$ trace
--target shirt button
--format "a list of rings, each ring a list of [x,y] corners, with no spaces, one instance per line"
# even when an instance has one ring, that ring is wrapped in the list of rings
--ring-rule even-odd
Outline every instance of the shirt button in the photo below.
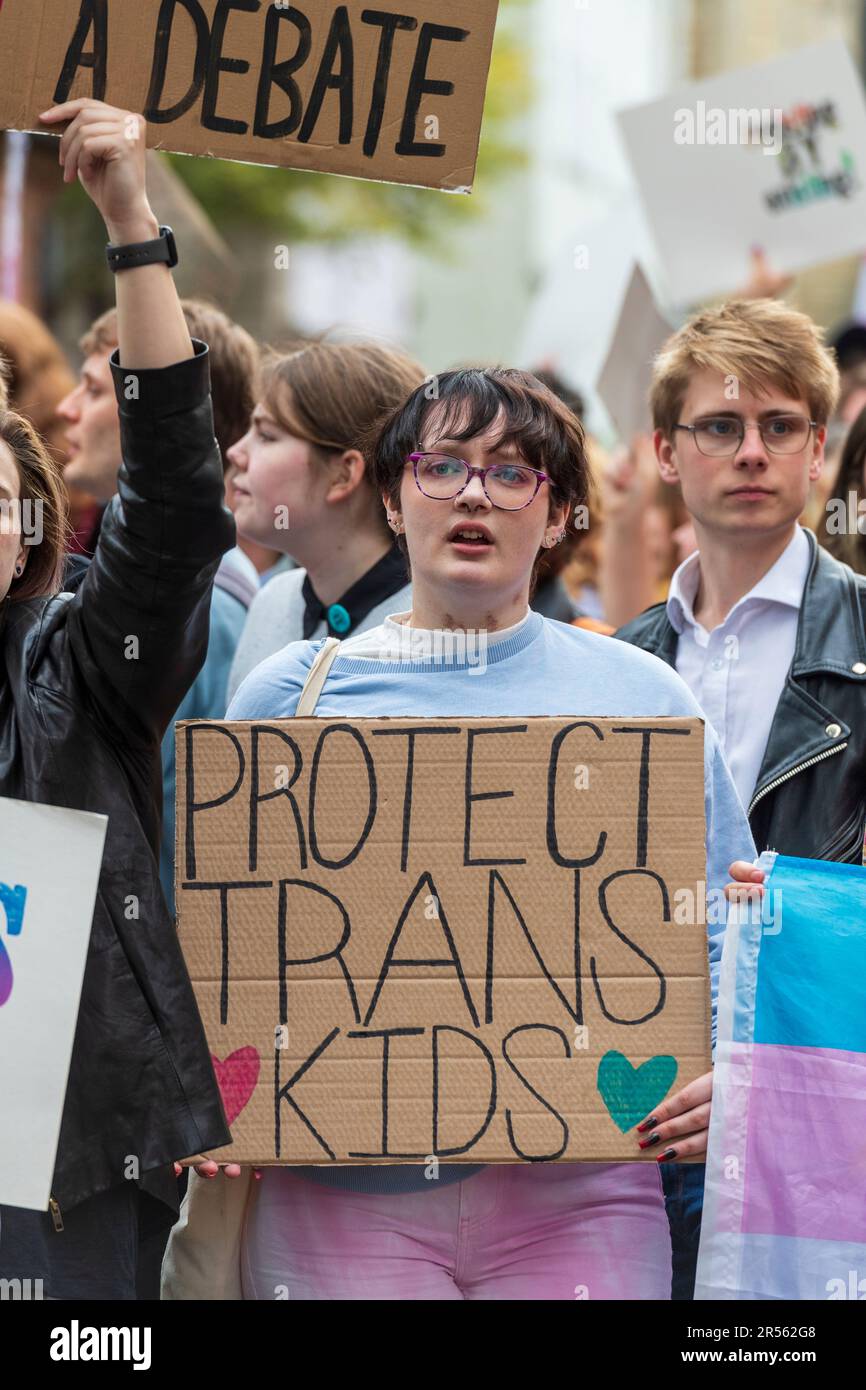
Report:
[[[713,670],[718,670],[722,669],[725,663],[723,659],[717,657],[712,661],[711,665]]]
[[[834,738],[839,736],[842,732],[840,724],[835,723],[829,723],[825,729],[825,733],[830,737]]]
[[[345,608],[339,604],[332,604],[327,611],[327,617],[329,625],[337,632],[342,633],[346,632],[351,625],[351,619],[349,614]]]
[[[851,669],[854,674],[861,675],[866,674],[866,663],[859,661],[854,663]]]

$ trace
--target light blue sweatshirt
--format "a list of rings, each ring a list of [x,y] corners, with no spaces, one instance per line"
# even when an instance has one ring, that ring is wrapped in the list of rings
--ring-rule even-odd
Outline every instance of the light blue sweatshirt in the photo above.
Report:
[[[314,713],[320,717],[421,717],[556,716],[613,717],[704,716],[691,691],[673,669],[653,655],[611,638],[533,614],[478,652],[470,644],[436,645],[388,620],[383,626],[347,641],[331,667]],[[723,889],[733,860],[754,860],[756,853],[748,823],[713,728],[705,719],[706,892]],[[242,683],[228,707],[227,719],[260,720],[293,717],[305,679],[322,641],[293,642],[259,665]],[[404,1192],[428,1188],[422,1164],[371,1167],[295,1168],[292,1172],[353,1191]],[[707,921],[714,1040],[716,1004],[724,925]],[[463,1179],[480,1169],[449,1164],[439,1168],[439,1183]]]

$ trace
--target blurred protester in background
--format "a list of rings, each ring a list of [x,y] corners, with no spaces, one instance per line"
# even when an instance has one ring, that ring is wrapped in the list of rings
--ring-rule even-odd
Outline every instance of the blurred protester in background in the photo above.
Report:
[[[163,741],[164,784],[161,879],[169,906],[174,911],[175,748],[173,722],[190,718],[223,718],[227,705],[226,691],[229,672],[249,608],[259,588],[258,572],[247,556],[236,546],[223,557],[217,572],[211,605],[208,656],[176,713]],[[118,339],[117,311],[112,308],[96,320],[80,342],[84,358],[79,385],[59,404],[60,415],[66,424],[70,460],[65,477],[83,483],[105,504],[117,493],[120,458],[120,422],[109,363]],[[181,300],[182,312],[191,337],[208,345],[215,434],[224,464],[231,445],[244,433],[256,397],[258,349],[250,334],[217,308],[198,300]],[[66,588],[74,589],[78,580],[68,575]]]
[[[57,405],[64,447],[68,457],[64,478],[72,486],[83,486],[97,498],[102,511],[116,492],[119,463],[119,424],[110,371],[110,357],[117,345],[117,311],[112,307],[97,319],[79,341],[84,359],[78,381]],[[255,399],[255,383],[258,366],[258,347],[248,332],[215,307],[200,300],[189,299],[180,301],[191,336],[208,343],[214,396],[214,428],[224,462],[230,445],[235,441],[239,424],[247,419]],[[259,584],[254,582],[250,566],[242,558],[234,551],[221,565],[220,583],[230,570],[245,578],[238,581],[248,604]]]
[[[410,604],[410,587],[405,562],[387,526],[383,504],[371,483],[362,451],[365,440],[383,417],[400,405],[425,378],[423,368],[405,353],[373,341],[321,341],[306,343],[297,351],[266,358],[260,399],[244,436],[229,452],[238,532],[262,546],[277,546],[299,566],[275,577],[256,596],[237,650],[229,684],[229,697],[253,668],[289,642],[329,635],[341,638],[379,624],[387,612]]]
[[[573,525],[565,528],[563,543],[542,555],[537,566],[530,601],[531,608],[549,618],[570,623],[578,616],[578,608],[563,580],[563,572],[574,557],[581,541],[581,535]],[[583,398],[552,367],[544,366],[532,371],[532,375],[555,394],[582,423],[585,409]]]
[[[828,346],[835,354],[838,369],[840,373],[840,399],[861,367],[866,366],[866,325],[856,319],[850,319],[838,326],[828,336]]]
[[[803,519],[805,524],[814,528],[821,539],[825,533],[825,525],[828,518],[828,503],[832,497],[841,495],[841,460],[849,432],[866,405],[866,327],[852,322],[831,337],[829,345],[834,349],[840,374],[840,392],[836,410],[828,425],[828,433],[825,445],[825,461],[821,476],[815,483]]]
[[[844,445],[833,490],[833,497],[826,499],[824,511],[819,523],[818,538],[824,548],[859,574],[866,575],[866,407],[853,422]]]
[[[608,634],[615,630],[602,620],[602,600],[599,592],[600,536],[599,498],[596,481],[603,456],[597,441],[585,433],[585,447],[588,469],[585,515],[575,516],[566,528],[563,542],[554,549],[543,552],[538,562],[534,587],[530,595],[530,606],[544,616]],[[546,364],[533,372],[535,378],[557,395],[583,425],[585,406],[583,397],[563,379],[551,365]]]
[[[694,531],[679,488],[665,486],[659,479],[652,439],[650,435],[636,435],[628,447],[619,446],[604,462],[600,476],[602,534],[599,578],[604,618],[619,627],[629,621],[651,604],[665,599],[674,569],[695,549]]]
[[[75,386],[74,374],[60,345],[43,322],[25,306],[8,301],[0,301],[0,353],[9,363],[10,407],[28,419],[44,441],[52,457],[62,468],[67,460],[64,426],[58,414],[58,405]],[[67,481],[69,499],[70,527],[69,546],[72,551],[91,555],[101,508],[94,497]]]
[[[804,314],[767,299],[734,302],[698,314],[668,341],[656,360],[651,393],[655,451],[662,480],[681,488],[700,548],[674,572],[669,597],[621,629],[616,635],[663,658],[685,678],[718,734],[758,847],[796,856],[860,863],[866,820],[866,582],[820,547],[813,533],[798,525],[812,484],[820,477],[827,423],[835,407],[839,386],[837,366],[816,325]],[[674,1297],[692,1297],[702,1201],[702,1169],[672,1169],[665,1174],[674,1243]]]

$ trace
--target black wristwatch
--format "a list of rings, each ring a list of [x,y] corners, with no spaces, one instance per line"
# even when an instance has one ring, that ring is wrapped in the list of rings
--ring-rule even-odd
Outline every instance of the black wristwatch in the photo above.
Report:
[[[178,256],[173,230],[168,226],[160,226],[158,238],[144,242],[120,246],[108,244],[106,252],[109,267],[115,273],[128,269],[150,264],[166,264],[170,269],[178,264]]]

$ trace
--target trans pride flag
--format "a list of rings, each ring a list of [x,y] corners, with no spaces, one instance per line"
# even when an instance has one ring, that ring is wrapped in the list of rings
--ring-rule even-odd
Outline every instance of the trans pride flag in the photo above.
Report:
[[[713,1098],[696,1299],[793,1300],[866,1299],[866,867],[763,854],[758,866],[768,869],[766,904],[761,914],[744,906],[731,908],[721,970]]]

